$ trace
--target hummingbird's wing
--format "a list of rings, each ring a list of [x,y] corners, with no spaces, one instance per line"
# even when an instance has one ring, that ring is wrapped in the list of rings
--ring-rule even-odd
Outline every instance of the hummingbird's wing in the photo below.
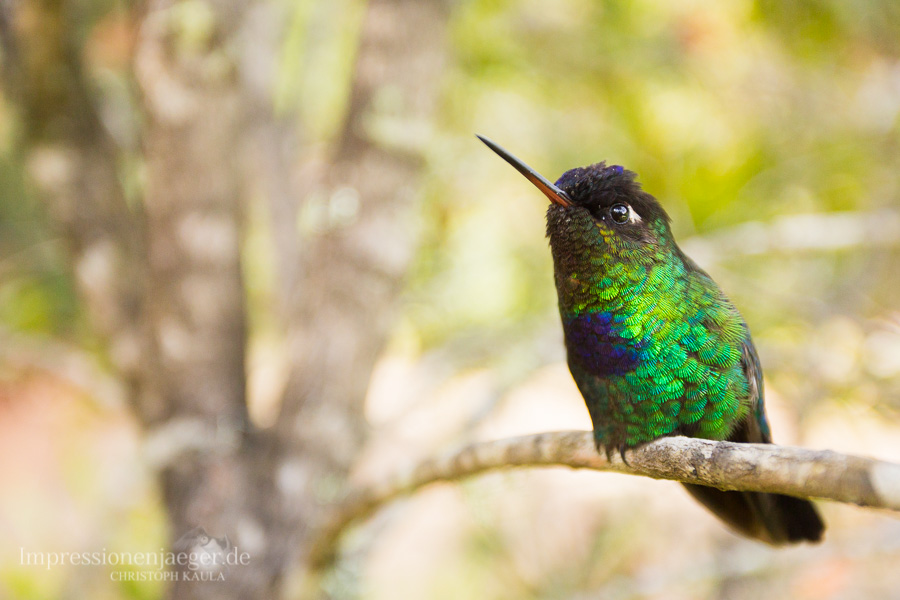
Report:
[[[755,348],[748,334],[743,343],[741,364],[748,384],[749,405],[750,409],[746,425],[746,431],[743,435],[746,439],[735,440],[733,434],[728,440],[733,441],[739,441],[755,443],[771,443],[771,432],[765,410],[763,394],[763,382],[761,365]]]
[[[820,541],[824,528],[824,524],[813,504],[809,501],[783,495],[752,492],[722,491],[714,488],[689,484],[684,484],[691,495],[732,527],[745,535],[777,545],[802,541]],[[742,364],[749,385],[751,409],[747,417],[726,440],[741,443],[771,443],[771,435],[763,400],[762,372],[756,351],[748,335],[743,347]]]

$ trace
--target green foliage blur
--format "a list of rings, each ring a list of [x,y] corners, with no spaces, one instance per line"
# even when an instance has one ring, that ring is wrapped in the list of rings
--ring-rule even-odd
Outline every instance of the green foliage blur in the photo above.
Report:
[[[419,420],[408,426],[420,455],[469,439],[511,406],[511,397],[529,385],[553,394],[541,377],[566,378],[550,258],[544,235],[544,198],[473,137],[477,132],[497,141],[552,180],[569,168],[604,160],[631,168],[671,214],[676,237],[731,297],[749,322],[765,368],[767,392],[783,426],[779,439],[900,459],[896,440],[900,390],[900,4],[893,0],[714,1],[460,0],[451,4],[449,53],[435,122],[398,126],[386,89],[383,110],[373,114],[367,133],[387,145],[412,145],[424,154],[427,164],[416,221],[423,234],[386,361],[400,362],[410,378],[395,385],[416,391],[401,408],[369,414],[375,433],[402,422],[402,413],[433,415],[425,398],[479,390],[449,428],[421,431]],[[605,505],[584,501],[579,514],[599,514],[571,526],[587,539],[561,542],[557,554],[540,554],[543,537],[528,527],[554,523],[569,508],[557,497],[553,511],[538,506],[559,479],[560,490],[580,490],[587,480],[557,473],[544,480],[521,474],[493,476],[449,490],[428,491],[416,502],[435,548],[421,572],[435,576],[425,583],[395,586],[384,573],[405,573],[391,557],[390,539],[406,539],[382,521],[365,530],[360,545],[375,557],[333,583],[341,593],[376,598],[574,598],[596,593],[613,598],[752,597],[763,590],[809,590],[794,579],[816,580],[817,570],[839,564],[846,579],[827,584],[820,598],[891,597],[900,581],[885,574],[898,557],[896,519],[866,520],[846,507],[826,507],[834,548],[791,551],[786,560],[800,575],[786,573],[775,555],[734,539],[704,520],[695,571],[682,580],[675,575],[685,560],[665,548],[691,528],[674,518],[655,528],[667,509],[633,486]],[[31,187],[22,145],[30,136],[6,89],[0,99],[0,330],[2,338],[79,348],[103,364],[76,297],[65,246]],[[295,118],[312,155],[334,142],[344,114],[364,4],[358,0],[303,0],[290,6],[275,104],[280,114]],[[97,102],[124,150],[123,181],[140,196],[139,120],[129,66],[108,34],[125,19],[130,3],[86,2],[75,17]],[[117,505],[116,490],[82,503],[85,475],[72,466],[62,487],[98,535],[77,537],[123,549],[164,539],[156,495],[146,472],[129,488],[130,506]],[[3,568],[0,581],[23,598],[53,597],[63,583]],[[251,219],[246,268],[264,269],[265,219]],[[248,290],[254,340],[266,340],[267,295]],[[89,415],[73,416],[73,423],[121,421],[124,409],[97,404]],[[103,597],[154,598],[159,586],[102,587]],[[0,381],[17,381],[18,346],[3,347]],[[457,540],[437,525],[455,514],[466,535]],[[97,449],[61,445],[75,463]],[[247,281],[264,288],[271,274],[250,273]],[[676,498],[673,507],[695,510]],[[134,539],[116,537],[123,527]]]
[[[796,215],[878,214],[900,208],[900,145],[900,73],[898,69],[900,8],[893,2],[674,2],[565,2],[467,2],[458,6],[453,19],[454,62],[448,72],[441,122],[428,146],[431,171],[424,210],[428,233],[411,288],[410,330],[426,348],[466,331],[489,338],[501,361],[510,339],[528,338],[541,322],[552,321],[555,302],[542,227],[542,198],[470,138],[473,131],[490,136],[553,180],[569,168],[603,160],[636,170],[646,190],[658,197],[668,209],[679,242],[749,223],[775,228],[779,219]],[[768,251],[751,235],[740,253],[722,260],[701,260],[745,314],[758,342],[769,375],[786,379],[796,402],[823,400],[818,367],[809,353],[824,351],[815,334],[832,321],[866,333],[882,329],[896,332],[900,291],[895,264],[897,244],[876,244],[872,237],[828,250]],[[896,392],[896,373],[887,379],[867,368],[865,351],[855,357],[854,375]],[[897,396],[866,393],[856,399],[882,404]],[[859,380],[843,379],[839,395],[853,396]],[[813,219],[804,236],[828,238]]]

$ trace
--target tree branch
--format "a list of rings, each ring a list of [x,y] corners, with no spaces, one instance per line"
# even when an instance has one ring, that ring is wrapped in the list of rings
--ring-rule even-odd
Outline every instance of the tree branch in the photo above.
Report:
[[[857,248],[892,247],[897,245],[900,238],[900,211],[885,209],[873,211],[850,211],[821,214],[807,214],[784,216],[769,222],[748,222],[684,240],[680,245],[685,252],[705,268],[742,256],[759,255],[770,253],[793,253],[819,251],[836,251]]]
[[[350,491],[334,508],[331,517],[320,531],[312,550],[311,562],[319,568],[327,566],[333,559],[338,538],[351,522],[368,515],[387,502],[433,482],[457,480],[498,468],[513,466],[561,466],[616,472],[711,486],[724,490],[772,492],[800,497],[812,497],[900,511],[900,465],[892,463],[837,453],[777,445],[721,442],[682,437],[668,437],[626,452],[624,461],[617,454],[609,459],[595,449],[592,434],[586,430],[545,433],[473,444],[441,457],[429,459],[392,479]]]

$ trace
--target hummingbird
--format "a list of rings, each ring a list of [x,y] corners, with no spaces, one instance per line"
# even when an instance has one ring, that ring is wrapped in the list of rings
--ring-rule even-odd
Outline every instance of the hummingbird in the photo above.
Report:
[[[621,453],[665,436],[676,435],[742,443],[772,443],[771,433],[765,410],[761,365],[744,318],[708,274],[680,250],[672,235],[669,216],[659,202],[641,187],[634,172],[603,162],[568,170],[553,184],[492,140],[476,136],[549,198],[546,221],[569,369],[588,409],[598,452]],[[690,494],[740,534],[774,545],[821,540],[825,525],[811,501],[778,494],[729,491],[684,483]]]

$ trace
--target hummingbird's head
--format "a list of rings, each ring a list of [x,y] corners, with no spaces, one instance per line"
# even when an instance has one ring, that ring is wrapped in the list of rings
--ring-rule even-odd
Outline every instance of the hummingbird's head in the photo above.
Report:
[[[550,198],[552,202],[547,212],[547,233],[555,256],[583,253],[615,260],[644,262],[660,255],[659,250],[668,245],[671,239],[668,215],[656,199],[642,190],[635,173],[617,165],[608,166],[603,161],[589,166],[572,169],[563,174],[553,186],[565,196]]]
[[[603,162],[566,171],[554,185],[518,159],[490,140],[479,136],[481,140],[519,171],[551,200],[547,213],[547,231],[558,275],[564,272],[605,271],[604,266],[616,262],[647,264],[668,259],[675,247],[669,226],[669,217],[656,199],[642,190],[635,173],[617,165],[608,166]]]

